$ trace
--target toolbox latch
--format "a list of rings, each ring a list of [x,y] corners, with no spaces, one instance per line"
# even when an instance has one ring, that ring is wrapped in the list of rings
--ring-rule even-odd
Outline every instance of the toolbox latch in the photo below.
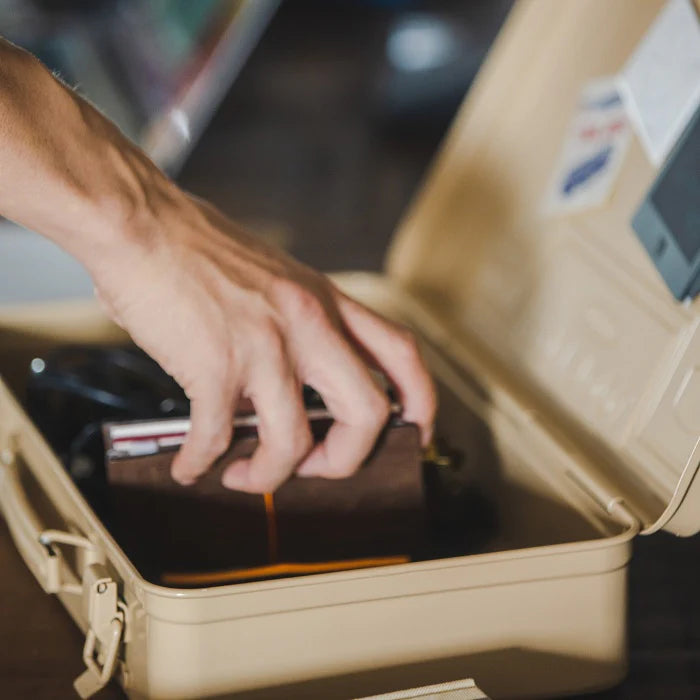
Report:
[[[95,563],[86,567],[83,582],[83,603],[89,624],[83,651],[83,660],[87,668],[74,682],[75,689],[81,698],[89,698],[105,686],[113,676],[116,668],[119,650],[124,632],[126,607],[118,598],[117,584],[108,574],[103,564]]]
[[[87,620],[88,626],[83,652],[83,660],[87,669],[74,681],[74,687],[81,698],[89,698],[105,686],[114,674],[118,658],[118,654],[124,631],[127,607],[118,598],[117,584],[109,575],[100,553],[89,539],[77,534],[55,530],[44,530],[38,538],[47,553],[45,588],[49,593],[70,593],[82,596],[83,617]],[[68,582],[61,577],[60,555],[56,544],[76,547],[82,552],[84,564],[82,584]]]
[[[90,539],[79,533],[45,528],[40,517],[33,508],[24,488],[18,466],[19,440],[11,435],[7,446],[0,450],[0,511],[4,516],[16,541],[21,544],[20,550],[46,592],[79,597],[83,610],[79,617],[87,622],[86,637],[83,654],[86,669],[73,685],[81,698],[88,698],[105,686],[111,680],[116,668],[121,644],[127,628],[128,608],[118,597],[118,587],[105,565],[105,555]],[[73,557],[65,557],[61,547],[74,547]]]

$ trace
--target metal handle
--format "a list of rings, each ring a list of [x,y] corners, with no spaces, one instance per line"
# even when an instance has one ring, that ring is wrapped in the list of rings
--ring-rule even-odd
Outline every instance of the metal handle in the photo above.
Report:
[[[19,472],[18,459],[19,449],[4,448],[0,454],[0,504],[14,541],[22,556],[46,593],[58,593],[62,592],[80,595],[83,591],[79,576],[71,570],[62,554],[55,544],[64,544],[80,547],[86,551],[88,563],[102,561],[101,557],[92,543],[86,537],[70,533],[47,529],[28,500]]]

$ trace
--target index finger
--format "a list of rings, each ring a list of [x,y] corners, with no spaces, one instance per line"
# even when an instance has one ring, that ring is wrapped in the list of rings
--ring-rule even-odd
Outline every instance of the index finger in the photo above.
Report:
[[[341,336],[337,334],[336,338],[327,338],[325,346],[315,353],[315,363],[311,368],[311,374],[305,378],[321,395],[334,420],[324,440],[315,446],[312,452],[296,471],[301,476],[322,476],[328,478],[344,478],[356,471],[372,449],[389,416],[390,408],[388,397],[372,378],[366,366]]]

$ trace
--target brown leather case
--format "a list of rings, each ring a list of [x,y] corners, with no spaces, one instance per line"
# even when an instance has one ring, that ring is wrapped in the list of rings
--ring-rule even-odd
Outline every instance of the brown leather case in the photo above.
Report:
[[[237,435],[226,454],[193,486],[182,487],[169,476],[173,451],[138,457],[108,458],[107,471],[111,487],[117,540],[149,578],[161,579],[163,573],[245,569],[283,562],[317,562],[401,556],[409,558],[425,544],[426,517],[419,432],[414,425],[400,423],[387,427],[366,463],[351,477],[338,480],[293,477],[267,497],[228,490],[221,485],[221,473],[233,459],[251,455],[257,444],[256,434]]]

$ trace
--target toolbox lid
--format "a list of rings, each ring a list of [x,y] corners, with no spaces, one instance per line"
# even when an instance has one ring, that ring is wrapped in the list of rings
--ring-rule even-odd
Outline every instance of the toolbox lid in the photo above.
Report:
[[[405,218],[389,254],[389,275],[423,301],[457,338],[464,337],[497,360],[505,381],[523,390],[539,420],[565,431],[591,458],[592,476],[612,484],[649,531],[662,528],[687,536],[700,528],[700,397],[700,299],[679,303],[668,290],[632,230],[631,220],[657,173],[634,131],[606,202],[570,213],[549,213],[544,202],[583,87],[593,79],[617,76],[665,4],[662,0],[601,2],[522,0],[514,8],[458,116],[422,190]]]

